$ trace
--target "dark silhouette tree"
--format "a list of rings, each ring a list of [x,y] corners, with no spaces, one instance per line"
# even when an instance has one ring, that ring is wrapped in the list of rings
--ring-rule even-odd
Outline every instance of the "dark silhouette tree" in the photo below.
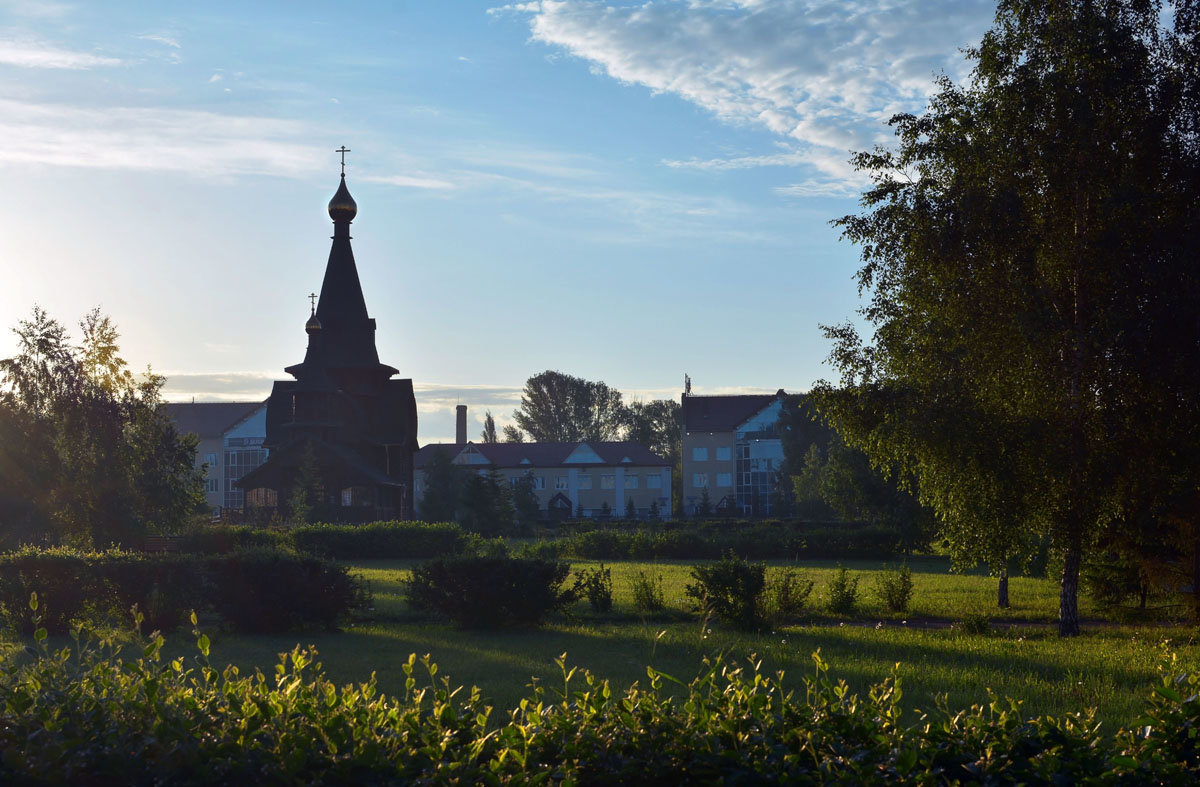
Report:
[[[620,431],[624,416],[621,393],[601,382],[593,382],[552,370],[548,370],[528,379],[523,390],[520,408],[514,411],[516,426],[534,442],[571,442],[591,440],[600,441],[616,439]]]
[[[497,432],[496,426],[493,415],[490,410],[485,412],[484,424],[481,434],[481,439],[484,444],[494,444],[499,442]]]

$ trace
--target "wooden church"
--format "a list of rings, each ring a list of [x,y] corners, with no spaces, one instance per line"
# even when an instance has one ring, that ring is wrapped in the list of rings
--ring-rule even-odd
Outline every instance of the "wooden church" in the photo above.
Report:
[[[346,185],[344,158],[340,184],[327,209],[335,229],[319,298],[305,326],[308,346],[303,361],[284,370],[295,379],[275,382],[267,405],[265,446],[270,452],[267,461],[237,482],[247,493],[247,506],[285,507],[303,472],[311,479],[314,464],[321,502],[314,514],[325,520],[350,522],[412,517],[413,504],[413,457],[417,447],[417,413],[411,379],[392,379],[399,371],[379,361],[375,340],[376,322],[368,314],[351,245],[350,227],[358,208]]]

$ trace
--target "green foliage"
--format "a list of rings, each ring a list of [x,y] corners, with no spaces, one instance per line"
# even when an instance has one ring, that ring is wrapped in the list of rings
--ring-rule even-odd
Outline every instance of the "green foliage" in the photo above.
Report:
[[[611,527],[576,532],[563,538],[563,553],[582,559],[624,560],[629,559],[716,559],[729,552],[748,559],[804,558],[887,559],[898,553],[900,537],[895,530],[880,526],[861,526],[817,527],[799,523],[736,520],[723,522],[664,522],[658,527],[643,525],[635,528]]]
[[[839,564],[837,572],[830,579],[827,587],[828,597],[828,609],[835,614],[846,615],[852,615],[857,607],[858,577],[851,576],[848,570]]]
[[[295,528],[285,532],[292,546],[300,551],[337,560],[431,558],[457,554],[468,547],[469,538],[462,528],[452,523],[442,522],[437,523],[393,521],[384,521],[358,525],[318,524]]]
[[[766,591],[767,616],[775,620],[783,620],[794,618],[803,612],[814,587],[814,581],[803,577],[794,569],[783,569],[774,572],[767,580]]]
[[[125,620],[129,609],[136,604],[149,628],[169,631],[180,625],[189,610],[213,610],[240,632],[272,632],[309,624],[330,626],[361,602],[361,589],[348,573],[348,568],[319,559],[271,549],[257,549],[217,556],[119,552],[85,553],[59,548],[41,550],[29,548],[0,555],[0,609],[10,625],[27,634],[35,629],[26,601],[32,592],[39,594],[42,626],[53,633],[63,633],[79,622]]]
[[[197,657],[164,660],[162,637],[134,641],[128,658],[117,643],[77,636],[73,647],[51,652],[41,635],[30,659],[0,671],[0,779],[8,783],[367,784],[406,783],[543,784],[552,773],[564,784],[680,783],[759,784],[985,783],[990,784],[1192,784],[1200,775],[1200,751],[1194,731],[1200,724],[1200,677],[1174,674],[1168,661],[1136,727],[1106,736],[1091,712],[1028,719],[1017,703],[991,696],[988,703],[958,710],[937,706],[911,727],[901,724],[902,684],[895,674],[857,694],[842,680],[834,680],[819,652],[813,654],[814,671],[793,689],[751,657],[744,666],[713,658],[687,683],[648,667],[646,684],[617,692],[608,682],[557,659],[557,686],[538,685],[510,711],[497,714],[479,690],[457,689],[427,656],[403,661],[404,690],[394,698],[380,693],[375,680],[338,687],[326,676],[313,648],[284,652],[271,675],[214,669],[209,638],[197,632]]]
[[[583,569],[577,572],[573,588],[573,594],[577,597],[586,598],[592,610],[599,613],[606,613],[611,611],[613,604],[613,587],[611,571],[602,564],[598,568],[590,569]]]
[[[621,393],[602,382],[590,381],[552,370],[548,370],[526,379],[520,406],[513,414],[517,428],[535,442],[565,442],[613,440],[617,437],[625,416]]]
[[[424,488],[419,507],[422,518],[429,522],[443,522],[456,521],[464,477],[462,469],[454,464],[450,455],[444,448],[438,447],[432,451],[424,468]]]
[[[485,414],[481,436],[481,442],[485,444],[494,444],[499,442],[494,418],[489,409]]]
[[[665,607],[665,596],[663,586],[663,578],[661,574],[653,577],[642,570],[637,570],[630,579],[630,587],[635,609],[641,613],[654,613],[662,611]]]
[[[362,589],[350,575],[347,567],[318,558],[270,549],[255,549],[224,555],[207,557],[203,561],[208,587],[208,599],[213,609],[238,632],[280,632],[307,625],[318,625],[329,629],[363,600]]]
[[[313,443],[309,439],[301,452],[300,458],[292,488],[287,500],[288,517],[291,525],[303,525],[311,522],[313,513],[322,505],[323,487]]]
[[[853,163],[875,183],[863,196],[863,211],[835,222],[863,252],[858,279],[872,339],[865,344],[851,323],[825,328],[842,385],[818,384],[812,391],[820,409],[847,442],[868,452],[873,463],[919,477],[921,500],[935,509],[954,548],[997,569],[1047,533],[1063,556],[1060,634],[1079,631],[1077,590],[1080,564],[1096,538],[1130,512],[1153,511],[1178,495],[1193,503],[1200,463],[1200,369],[1179,359],[1195,355],[1197,327],[1178,318],[1199,300],[1195,195],[1200,189],[1196,77],[1196,5],[1185,2],[1163,30],[1160,3],[1004,1],[978,47],[967,52],[975,68],[966,86],[942,76],[923,116],[895,115],[896,149],[859,153]]]
[[[561,589],[570,569],[568,563],[502,555],[483,555],[437,559],[415,567],[408,588],[408,599],[411,606],[420,610],[437,612],[465,626],[489,628],[494,627],[538,625],[552,612],[561,608],[572,599],[572,594]]]
[[[534,475],[530,472],[514,482],[511,490],[513,507],[517,522],[524,533],[531,530],[541,518],[542,513],[539,501],[534,486]]]
[[[986,635],[992,633],[991,619],[988,615],[980,613],[969,613],[959,620],[953,622],[951,625],[952,630],[962,634],[973,635]]]
[[[886,570],[878,575],[875,588],[877,596],[889,611],[899,613],[907,612],[914,590],[912,572],[905,563],[897,570]]]
[[[685,586],[685,594],[696,601],[705,614],[715,616],[718,620],[743,629],[756,630],[764,628],[767,623],[764,606],[764,592],[766,588],[765,567],[762,563],[752,563],[730,554],[716,563],[691,567],[691,576],[695,581]]]
[[[459,506],[459,522],[467,530],[487,537],[512,534],[515,514],[510,486],[498,471],[492,470],[482,475],[469,473],[463,483]]]
[[[172,532],[180,529],[203,501],[203,479],[193,466],[197,439],[179,434],[162,406],[161,392],[165,379],[148,371],[138,379],[129,373],[116,345],[118,334],[111,321],[94,309],[81,323],[82,345],[74,346],[64,327],[36,306],[30,319],[20,321],[16,329],[17,355],[0,361],[0,468],[0,514],[13,524],[0,533],[0,547],[13,548],[22,543],[72,544],[85,547],[134,546],[149,532]]]
[[[682,410],[680,402],[674,399],[664,399],[645,402],[635,401],[626,406],[623,413],[624,439],[639,443],[667,461],[672,468],[679,463],[681,455],[682,427]]]
[[[637,520],[637,510],[636,505],[632,497],[626,497],[624,516],[626,520]]]

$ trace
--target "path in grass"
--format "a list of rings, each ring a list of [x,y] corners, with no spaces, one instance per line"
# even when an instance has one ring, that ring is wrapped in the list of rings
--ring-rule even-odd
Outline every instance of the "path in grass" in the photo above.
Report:
[[[695,675],[706,656],[739,661],[756,652],[767,671],[784,670],[795,685],[812,671],[811,653],[819,648],[836,676],[845,678],[859,692],[888,675],[898,662],[906,709],[931,708],[943,693],[952,709],[988,701],[987,689],[1022,701],[1028,715],[1056,714],[1095,706],[1109,728],[1133,723],[1152,682],[1167,639],[1184,668],[1200,668],[1200,647],[1192,643],[1189,629],[1094,625],[1079,638],[1062,640],[1045,623],[1054,619],[1058,589],[1053,581],[1014,577],[1012,587],[1014,607],[1005,613],[994,608],[995,579],[947,574],[944,560],[911,561],[917,587],[912,608],[906,616],[885,614],[870,593],[880,563],[846,563],[860,578],[863,614],[847,620],[820,613],[761,634],[747,634],[708,624],[682,610],[690,563],[612,563],[616,608],[611,616],[592,616],[581,602],[568,618],[536,630],[491,632],[466,630],[408,611],[401,586],[410,565],[396,561],[359,564],[353,569],[371,582],[375,595],[374,618],[337,633],[317,631],[276,637],[214,635],[214,658],[247,667],[269,668],[276,654],[300,642],[316,644],[331,676],[339,682],[360,682],[376,671],[383,691],[402,692],[401,664],[411,652],[430,653],[453,684],[479,685],[499,708],[510,708],[526,694],[532,677],[559,685],[555,658],[566,651],[569,663],[589,670],[621,687],[644,680],[647,664],[685,680]],[[675,609],[654,618],[641,618],[633,612],[628,580],[636,570],[662,575],[667,604]],[[1004,627],[989,635],[972,635],[922,625],[922,621],[959,619],[970,613],[988,613]],[[786,564],[816,581],[813,602],[821,606],[825,584],[836,569],[831,563]],[[170,649],[187,652],[186,637],[176,633]],[[599,564],[573,560],[577,567]],[[1085,604],[1084,615],[1098,614]]]

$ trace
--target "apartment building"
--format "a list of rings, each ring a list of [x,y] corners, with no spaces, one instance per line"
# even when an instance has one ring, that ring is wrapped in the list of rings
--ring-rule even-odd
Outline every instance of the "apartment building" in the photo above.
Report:
[[[163,405],[180,432],[196,434],[199,440],[195,466],[206,471],[205,484],[206,503],[216,512],[226,509],[242,509],[246,492],[234,484],[245,474],[264,463],[267,451],[262,447],[266,432],[266,401],[253,402],[235,402],[170,403]]]
[[[682,504],[686,514],[695,515],[703,508],[705,497],[713,511],[731,511],[740,515],[769,515],[783,460],[783,452],[778,423],[785,393],[782,389],[771,395],[706,396],[684,393],[681,400],[683,428],[682,443]]]

